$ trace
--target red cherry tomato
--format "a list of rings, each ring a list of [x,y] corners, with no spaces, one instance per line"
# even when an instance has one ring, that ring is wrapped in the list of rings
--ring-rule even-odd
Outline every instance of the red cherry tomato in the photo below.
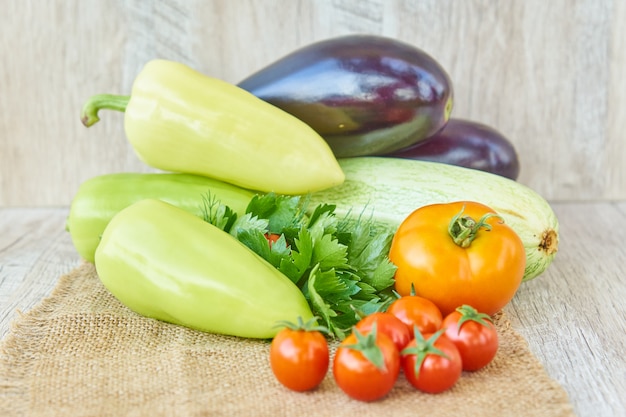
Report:
[[[280,234],[270,233],[265,233],[264,235],[267,240],[270,247],[271,248],[274,243],[279,239],[281,235]]]
[[[336,383],[349,397],[362,401],[374,401],[382,398],[388,394],[394,386],[400,372],[400,360],[399,353],[393,341],[385,334],[377,332],[375,327],[366,335],[361,334],[357,329],[341,343],[336,352],[333,363],[333,372]]]
[[[386,311],[397,317],[407,325],[411,330],[415,324],[421,333],[433,333],[441,328],[443,318],[440,309],[431,301],[422,297],[414,295],[408,295],[399,298],[392,303]]]
[[[419,390],[428,393],[440,393],[452,387],[459,379],[462,373],[462,360],[458,350],[454,344],[443,335],[443,328],[434,334],[427,334],[423,335],[415,328],[415,337],[407,347],[403,350],[401,362],[403,371],[409,383]]]
[[[385,312],[376,312],[362,318],[355,326],[361,333],[369,333],[376,322],[377,326],[377,331],[386,335],[393,341],[399,352],[409,343],[412,338],[412,333],[411,328],[391,313]]]
[[[326,339],[322,333],[323,328],[314,326],[314,320],[305,324],[299,321],[298,325],[283,323],[287,326],[276,335],[272,341],[270,348],[270,362],[273,373],[279,382],[286,387],[295,391],[306,391],[316,388],[322,381],[327,373],[329,365],[329,349]]]
[[[492,361],[497,352],[499,343],[497,331],[490,317],[486,314],[480,313],[471,306],[464,305],[458,308],[444,319],[443,324],[447,338],[455,344],[461,356],[463,365],[463,370],[468,371],[475,371],[482,368]]]

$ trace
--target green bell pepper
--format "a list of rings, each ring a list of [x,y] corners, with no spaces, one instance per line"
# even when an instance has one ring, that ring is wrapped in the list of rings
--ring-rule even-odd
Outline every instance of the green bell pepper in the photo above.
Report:
[[[147,199],[133,204],[118,213],[107,226],[95,254],[96,271],[105,287],[128,308],[144,316],[208,332],[251,338],[271,338],[278,332],[277,323],[285,320],[295,322],[300,317],[305,321],[314,317],[303,294],[292,281],[228,233],[179,208],[159,200]]]
[[[80,256],[90,262],[94,262],[94,254],[106,225],[116,213],[135,202],[149,198],[159,199],[174,205],[200,217],[203,213],[203,197],[208,193],[240,215],[244,213],[247,206],[255,193],[214,179],[189,174],[167,173],[117,173],[94,177],[82,183],[72,201],[66,225],[74,245]]]

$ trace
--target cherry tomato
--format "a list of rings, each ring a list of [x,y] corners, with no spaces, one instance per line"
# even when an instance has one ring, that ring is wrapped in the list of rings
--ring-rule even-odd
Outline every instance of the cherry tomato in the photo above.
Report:
[[[401,295],[408,295],[413,284],[416,294],[434,302],[445,316],[461,305],[467,304],[489,315],[495,314],[511,300],[522,282],[526,261],[524,245],[514,230],[507,226],[495,212],[485,205],[469,201],[427,205],[414,211],[401,223],[392,241],[389,258],[397,267],[395,278],[395,289]]]
[[[333,363],[333,372],[336,383],[349,397],[362,401],[374,401],[382,398],[390,392],[398,377],[400,370],[400,360],[399,353],[393,341],[383,333],[377,333],[375,324],[371,331],[365,335],[356,330],[342,342],[336,351]]]
[[[377,327],[377,331],[386,335],[393,341],[399,352],[409,343],[412,338],[412,333],[411,328],[395,316],[386,312],[376,312],[363,317],[354,327],[362,333],[367,333],[371,331],[373,325],[376,323]]]
[[[273,373],[279,382],[289,389],[296,391],[306,391],[316,388],[322,381],[327,373],[329,365],[329,350],[327,341],[322,332],[323,328],[314,326],[314,320],[305,324],[300,319],[297,326],[290,323],[281,323],[287,326],[279,332],[272,341],[270,348],[270,362]]]
[[[264,235],[265,237],[268,241],[270,247],[279,239],[281,235],[280,234],[270,233],[265,233]]]
[[[395,316],[407,325],[411,329],[416,325],[421,333],[433,333],[441,328],[443,318],[441,312],[437,306],[431,301],[422,297],[414,295],[408,295],[399,298],[392,303],[386,311]],[[410,331],[410,336],[412,339],[412,332]]]
[[[492,361],[497,352],[499,343],[497,331],[489,316],[479,312],[471,306],[464,305],[458,308],[444,319],[443,326],[446,329],[445,334],[456,346],[462,358],[463,370],[468,371],[475,371],[482,368]]]
[[[405,375],[410,384],[421,391],[434,394],[442,392],[452,387],[460,379],[462,372],[462,360],[459,352],[455,345],[443,334],[443,329],[433,334],[422,334],[415,328],[415,337],[402,353],[401,365]]]

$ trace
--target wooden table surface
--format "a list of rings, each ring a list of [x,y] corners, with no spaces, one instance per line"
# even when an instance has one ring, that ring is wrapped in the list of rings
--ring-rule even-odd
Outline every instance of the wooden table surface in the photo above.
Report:
[[[626,202],[604,203],[554,203],[553,207],[561,223],[560,249],[555,261],[546,272],[534,280],[523,284],[515,298],[505,309],[515,329],[526,338],[532,351],[544,365],[548,373],[563,386],[569,395],[578,417],[626,416],[626,266],[626,252],[624,241],[626,234]],[[73,247],[69,235],[64,229],[67,208],[0,208],[0,339],[10,331],[10,322],[17,317],[18,311],[26,312],[51,292],[60,276],[77,266],[80,260]]]

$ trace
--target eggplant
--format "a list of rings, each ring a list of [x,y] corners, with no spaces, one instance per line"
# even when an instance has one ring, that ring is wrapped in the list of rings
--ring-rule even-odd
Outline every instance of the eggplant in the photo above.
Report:
[[[386,156],[410,159],[439,162],[488,172],[516,180],[519,174],[520,168],[517,152],[511,142],[497,130],[487,125],[469,120],[451,118],[443,129],[426,140],[401,150],[390,153]]]
[[[440,130],[448,120],[453,104],[453,90],[451,80],[442,66],[425,52],[411,45],[394,39],[371,35],[349,35],[317,42],[296,50],[239,82],[239,87],[304,121],[326,140],[336,157],[346,157],[384,154],[418,143]]]

